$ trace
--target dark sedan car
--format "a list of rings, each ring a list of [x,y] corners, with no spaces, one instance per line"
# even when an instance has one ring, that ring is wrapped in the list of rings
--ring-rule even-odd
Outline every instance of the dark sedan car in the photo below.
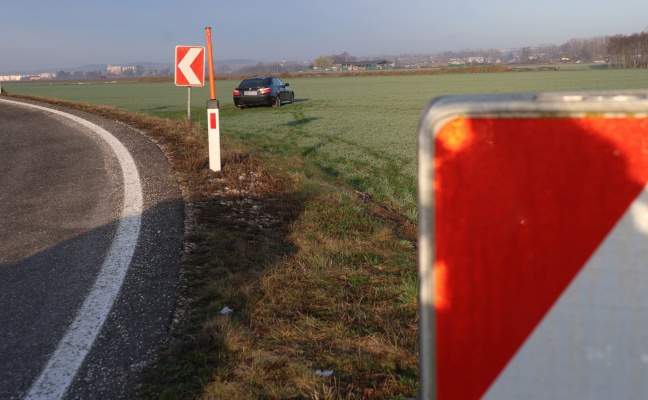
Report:
[[[293,89],[289,88],[289,84],[282,82],[279,78],[271,77],[257,77],[244,79],[234,90],[233,97],[235,105],[239,109],[249,106],[258,105],[264,105],[268,106],[279,107],[284,103],[292,103],[294,99],[294,94]]]

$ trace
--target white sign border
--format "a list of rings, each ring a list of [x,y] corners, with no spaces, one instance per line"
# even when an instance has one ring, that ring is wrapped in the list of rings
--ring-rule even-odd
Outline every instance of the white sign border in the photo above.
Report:
[[[181,45],[175,46],[174,59],[174,82],[176,86],[185,87],[200,87],[204,86],[205,82],[205,68],[202,69],[201,74],[202,78],[196,75],[197,78],[200,79],[200,83],[196,84],[182,85],[178,83],[177,69],[180,68],[179,63],[183,63],[185,56],[182,60],[178,60],[178,52],[179,48],[191,48],[189,49],[197,48],[201,50],[203,57],[203,67],[205,64],[204,60],[206,57],[206,51],[204,46]],[[185,74],[185,78],[189,81],[189,76],[188,78]]]

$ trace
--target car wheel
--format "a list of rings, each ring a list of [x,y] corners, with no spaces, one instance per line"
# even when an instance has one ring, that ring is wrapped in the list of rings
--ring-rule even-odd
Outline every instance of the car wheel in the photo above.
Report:
[[[294,93],[291,93],[290,102],[291,103],[295,102],[294,101]]]
[[[281,100],[279,95],[277,95],[275,102],[272,106],[274,108],[279,108],[281,105]]]

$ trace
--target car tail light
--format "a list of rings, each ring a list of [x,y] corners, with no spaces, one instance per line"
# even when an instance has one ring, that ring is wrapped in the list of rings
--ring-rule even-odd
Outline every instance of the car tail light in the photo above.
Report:
[[[259,91],[260,94],[269,94],[271,91],[271,89],[269,88],[261,88]]]
[[[238,96],[240,95],[240,91],[238,90],[234,90],[233,93],[234,96]]]

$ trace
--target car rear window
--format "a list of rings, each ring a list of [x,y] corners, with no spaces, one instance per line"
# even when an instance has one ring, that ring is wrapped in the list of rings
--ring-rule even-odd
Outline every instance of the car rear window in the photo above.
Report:
[[[270,85],[271,81],[271,78],[250,78],[242,81],[239,87],[255,87],[267,85]]]

